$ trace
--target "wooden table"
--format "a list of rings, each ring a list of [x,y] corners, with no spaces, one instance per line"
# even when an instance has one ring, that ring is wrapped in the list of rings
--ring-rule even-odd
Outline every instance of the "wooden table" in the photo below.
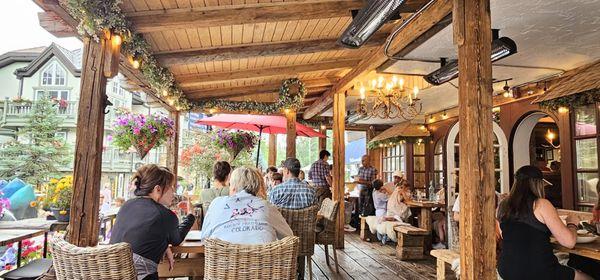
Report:
[[[570,249],[563,246],[559,244],[556,240],[552,239],[552,242],[555,249],[559,251],[578,255],[586,257],[597,260],[600,260],[600,239],[598,239],[594,242],[590,243],[577,243],[574,248]]]
[[[22,241],[26,239],[32,238],[37,236],[44,235],[45,236],[44,241],[43,252],[43,256],[46,257],[47,249],[47,234],[48,230],[42,229],[4,229],[0,231],[0,247],[16,242],[18,242],[17,255],[17,268],[20,267],[20,260],[22,245]]]
[[[171,248],[175,256],[180,256],[175,258],[175,262],[173,270],[169,272],[169,266],[168,262],[161,262],[158,267],[159,278],[187,277],[199,277],[196,279],[202,279],[204,272],[204,246],[201,241],[185,241],[178,246],[174,246]]]
[[[446,205],[433,201],[420,201],[412,200],[405,203],[411,208],[420,208],[419,224],[419,228],[426,230],[431,233],[432,227],[432,214],[433,208],[442,208]]]

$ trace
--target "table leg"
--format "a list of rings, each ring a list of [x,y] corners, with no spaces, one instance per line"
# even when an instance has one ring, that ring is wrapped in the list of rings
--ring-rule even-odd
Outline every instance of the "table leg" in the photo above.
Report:
[[[43,254],[43,258],[46,258],[47,257],[47,253],[48,237],[48,232],[44,232],[44,237]]]
[[[21,264],[22,245],[22,241],[18,241],[17,257],[17,268],[19,268]]]

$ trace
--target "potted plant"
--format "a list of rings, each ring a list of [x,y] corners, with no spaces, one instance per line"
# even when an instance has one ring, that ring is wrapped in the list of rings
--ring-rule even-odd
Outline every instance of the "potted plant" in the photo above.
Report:
[[[68,222],[70,214],[70,207],[71,199],[73,192],[73,176],[66,176],[59,179],[51,179],[47,185],[46,191],[47,189],[46,197],[44,201],[45,207],[49,208],[52,213],[57,220],[61,222]]]
[[[151,115],[135,114],[128,112],[119,112],[114,124],[115,129],[112,143],[123,151],[133,148],[138,152],[139,156],[143,159],[148,152],[155,146],[159,146],[165,142],[170,141],[175,134],[174,121],[162,114],[155,113]]]
[[[240,152],[245,149],[250,150],[256,145],[258,138],[255,133],[248,132],[242,131],[238,131],[218,130],[213,139],[215,142],[216,146],[225,150],[230,154],[230,162],[233,162]]]

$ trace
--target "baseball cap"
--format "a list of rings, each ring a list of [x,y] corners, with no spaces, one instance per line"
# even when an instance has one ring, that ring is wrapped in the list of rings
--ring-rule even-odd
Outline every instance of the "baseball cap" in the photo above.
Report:
[[[398,170],[396,170],[393,174],[394,177],[399,177],[403,178],[404,177],[404,173],[402,171]]]
[[[527,165],[518,169],[515,174],[515,178],[518,180],[535,179],[539,179],[543,181],[546,185],[551,186],[553,184],[543,178],[543,174],[541,170],[537,167],[531,165]]]

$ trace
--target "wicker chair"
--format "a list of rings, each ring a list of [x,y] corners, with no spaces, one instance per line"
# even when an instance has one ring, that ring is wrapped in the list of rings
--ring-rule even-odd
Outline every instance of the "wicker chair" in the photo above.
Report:
[[[317,218],[317,213],[319,210],[319,205],[315,205],[307,208],[294,210],[295,209],[289,209],[279,208],[279,210],[293,231],[295,236],[299,236],[299,251],[298,256],[302,258],[299,262],[302,261],[299,265],[298,269],[302,277],[304,274],[304,262],[308,263],[309,273],[309,279],[312,279],[312,255],[314,255],[315,235],[315,229]]]
[[[53,259],[53,266],[58,280],[84,280],[92,279],[115,280],[137,280],[136,271],[133,264],[132,251],[130,245],[126,243],[121,243],[99,247],[77,247],[59,238],[52,240],[51,246]]]
[[[324,245],[324,249],[326,257],[326,262],[329,266],[329,260],[328,245],[332,245],[334,261],[337,273],[339,273],[339,268],[335,246],[336,240],[335,232],[336,230],[336,225],[338,217],[339,205],[338,201],[333,201],[327,198],[323,202],[319,211],[319,215],[322,216],[324,223],[324,230],[316,234],[316,244]]]
[[[289,236],[285,238],[268,244],[260,245],[244,245],[234,244],[217,239],[212,238],[204,240],[205,246],[205,263],[204,280],[222,280],[233,279],[238,280],[271,279],[275,280],[288,279],[295,279],[296,272],[299,238],[294,236]]]

